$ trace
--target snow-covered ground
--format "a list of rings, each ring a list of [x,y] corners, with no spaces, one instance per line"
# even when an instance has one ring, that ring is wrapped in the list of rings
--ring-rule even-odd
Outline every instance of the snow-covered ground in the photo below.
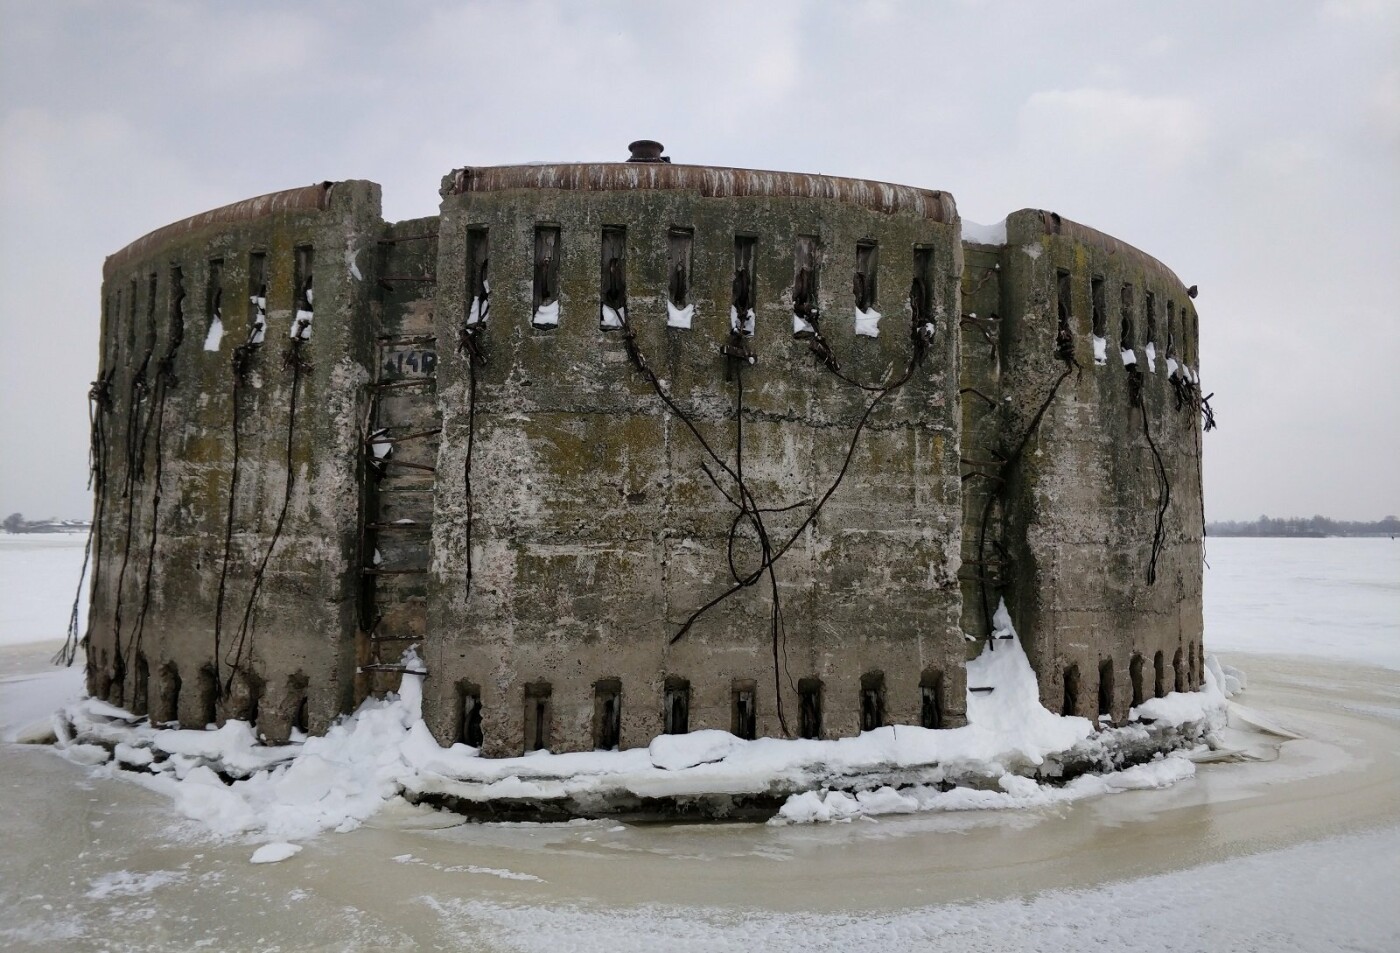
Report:
[[[0,646],[65,638],[72,605],[77,591],[87,537],[83,534],[12,534],[0,532]],[[86,588],[80,603],[80,625],[86,626]]]
[[[1207,578],[1207,646],[1251,674],[1250,689],[1232,711],[1228,742],[1240,755],[1172,786],[1080,801],[1046,801],[1017,811],[868,816],[838,826],[631,825],[602,821],[554,825],[480,825],[404,805],[377,813],[353,833],[311,839],[299,853],[276,844],[259,849],[261,861],[285,855],[280,863],[251,866],[255,841],[227,843],[171,814],[166,797],[99,777],[40,748],[0,745],[0,946],[17,949],[299,949],[710,950],[887,949],[1390,950],[1400,948],[1400,916],[1393,889],[1400,872],[1400,691],[1390,670],[1400,667],[1400,544],[1384,540],[1211,540]],[[0,583],[6,595],[49,592],[23,613],[5,610],[0,643],[47,642],[0,649],[0,730],[6,734],[81,691],[75,669],[55,672],[42,665],[63,633],[83,549],[70,536],[54,547],[12,546],[0,535]]]

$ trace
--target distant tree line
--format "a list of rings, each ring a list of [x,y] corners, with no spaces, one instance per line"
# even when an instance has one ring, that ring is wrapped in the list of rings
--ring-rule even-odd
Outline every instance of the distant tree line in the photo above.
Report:
[[[44,520],[27,520],[21,513],[15,512],[0,521],[0,529],[8,533],[85,532],[91,524],[89,520],[62,520],[55,518]]]
[[[1322,537],[1393,536],[1400,535],[1400,519],[1393,515],[1371,522],[1341,521],[1318,515],[1310,518],[1299,517],[1281,518],[1262,516],[1253,521],[1222,521],[1207,523],[1207,536],[1288,537]]]

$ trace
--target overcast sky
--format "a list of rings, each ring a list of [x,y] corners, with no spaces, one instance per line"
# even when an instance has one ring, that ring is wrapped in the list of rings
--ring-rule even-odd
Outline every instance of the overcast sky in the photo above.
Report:
[[[540,160],[622,160],[630,139],[658,138],[676,162],[820,172],[950,190],[965,218],[990,223],[1023,206],[1051,209],[1140,246],[1200,288],[1202,386],[1213,392],[1221,429],[1205,437],[1206,511],[1211,519],[1317,514],[1371,520],[1400,510],[1400,1],[1370,0],[1223,2],[780,2],[244,3],[0,1],[0,511],[36,516],[86,516],[86,392],[97,364],[102,259],[156,226],[245,197],[328,179],[367,178],[383,184],[386,219],[435,214],[439,176],[454,167]]]

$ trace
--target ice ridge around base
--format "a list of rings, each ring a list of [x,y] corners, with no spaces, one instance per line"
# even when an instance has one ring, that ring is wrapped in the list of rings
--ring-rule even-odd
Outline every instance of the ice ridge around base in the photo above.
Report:
[[[1192,775],[1195,765],[1181,757],[1164,757],[1117,772],[1118,751],[1128,746],[1179,746],[1206,738],[1222,722],[1226,697],[1219,686],[1243,687],[1243,676],[1209,659],[1202,692],[1171,694],[1136,707],[1128,724],[1103,730],[1085,718],[1056,715],[1040,705],[1037,680],[1003,603],[995,613],[993,635],[968,667],[967,725],[940,730],[904,725],[882,727],[854,737],[825,740],[743,739],[712,729],[654,738],[647,747],[494,759],[460,743],[442,748],[421,718],[423,663],[412,649],[402,658],[406,670],[398,693],[367,701],[319,735],[281,746],[260,744],[251,725],[234,720],[213,731],[155,728],[148,721],[95,699],[82,700],[55,716],[55,732],[67,757],[166,794],[180,814],[222,837],[249,836],[276,842],[299,841],[326,830],[351,831],[394,798],[444,795],[466,802],[571,800],[605,806],[611,801],[748,794],[787,797],[773,822],[839,821],[862,815],[1032,806],[1140,787],[1160,787]],[[1061,786],[1043,783],[1074,759],[1104,767]]]

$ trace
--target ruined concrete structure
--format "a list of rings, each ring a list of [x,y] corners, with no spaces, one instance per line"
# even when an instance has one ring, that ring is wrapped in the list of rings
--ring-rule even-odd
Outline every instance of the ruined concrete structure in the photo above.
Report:
[[[965,234],[949,193],[843,178],[671,164],[644,142],[631,162],[456,169],[442,180],[440,216],[385,224],[375,183],[333,182],[246,200],[156,230],[105,262],[100,376],[92,391],[96,531],[87,660],[90,692],[160,720],[197,726],[234,717],[252,719],[270,740],[321,730],[368,695],[395,687],[404,650],[416,644],[426,665],[425,716],[439,741],[480,745],[487,755],[640,746],[659,733],[721,727],[743,736],[841,737],[886,723],[956,726],[964,721],[965,661],[988,635],[990,612],[1005,598],[1052,710],[1122,718],[1136,700],[1198,685],[1202,672],[1200,438],[1196,311],[1184,285],[1156,259],[1106,235],[1038,209],[1012,213],[1002,235]]]

